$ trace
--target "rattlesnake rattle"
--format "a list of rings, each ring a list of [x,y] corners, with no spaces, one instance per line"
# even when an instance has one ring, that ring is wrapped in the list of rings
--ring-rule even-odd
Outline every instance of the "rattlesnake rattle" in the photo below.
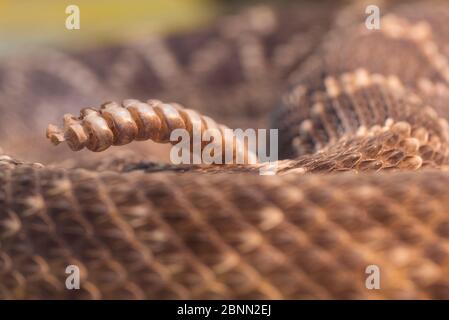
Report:
[[[333,16],[333,26],[313,53],[289,77],[291,88],[274,114],[273,127],[280,129],[280,152],[286,159],[279,161],[278,175],[265,177],[256,174],[262,165],[177,167],[142,161],[107,170],[71,169],[25,162],[4,155],[0,163],[0,298],[124,298],[131,299],[208,298],[258,298],[271,299],[294,298],[449,298],[449,199],[447,192],[448,133],[445,104],[447,96],[447,44],[444,37],[449,5],[429,7],[426,2],[405,5],[380,4],[386,7],[381,30],[368,32],[362,23],[343,18],[364,9],[358,4],[343,8]],[[79,119],[65,117],[69,123],[61,130],[51,126],[47,136],[55,142],[66,140],[75,150],[85,145],[96,152],[112,144],[123,144],[137,138],[152,138],[164,142],[157,130],[135,122],[136,115],[127,118],[126,126],[116,126],[124,118],[116,117],[113,129],[104,112],[109,104],[102,108],[85,109]],[[82,278],[80,290],[66,290],[64,269],[71,264],[80,266]],[[382,275],[381,290],[368,290],[365,286],[365,267],[372,264],[379,266]],[[105,120],[102,135],[94,128],[84,137],[79,126],[85,126],[87,112]],[[147,109],[162,104],[153,100],[148,103],[126,100],[113,106],[122,112],[137,104]],[[182,107],[168,103],[179,115],[185,126],[189,121]],[[375,51],[377,59],[365,53]],[[165,115],[158,109],[161,121]]]

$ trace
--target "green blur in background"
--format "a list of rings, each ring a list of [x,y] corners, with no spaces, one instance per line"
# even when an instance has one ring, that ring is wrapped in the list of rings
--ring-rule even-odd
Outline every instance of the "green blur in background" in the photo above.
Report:
[[[25,48],[30,45],[53,45],[69,47],[82,47],[117,42],[123,39],[137,38],[152,33],[157,33],[161,34],[181,30],[188,30],[199,27],[214,18],[223,7],[223,3],[210,0],[78,0],[67,1],[53,0],[0,0],[0,53],[5,53]],[[65,23],[68,16],[65,12],[68,5],[77,5],[80,10],[80,30],[66,30]]]

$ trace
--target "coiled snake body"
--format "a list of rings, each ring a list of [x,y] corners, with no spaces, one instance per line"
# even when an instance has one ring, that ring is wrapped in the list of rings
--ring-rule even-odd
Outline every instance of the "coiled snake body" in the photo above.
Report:
[[[61,53],[53,53],[55,60],[65,62],[62,69],[36,63],[27,66],[22,57],[1,64],[2,133],[11,135],[2,144],[8,154],[14,144],[24,157],[45,153],[29,145],[21,149],[10,120],[23,113],[35,112],[22,124],[30,130],[44,121],[53,121],[53,115],[40,119],[37,115],[63,101],[70,105],[108,93],[158,96],[163,99],[172,92],[180,102],[193,105],[226,123],[232,106],[240,107],[234,114],[254,115],[256,125],[283,86],[292,85],[273,117],[273,127],[280,130],[280,150],[282,157],[277,176],[259,176],[255,170],[262,165],[185,166],[179,167],[115,156],[115,146],[103,161],[79,162],[78,168],[24,162],[5,155],[0,158],[0,298],[123,298],[128,299],[229,298],[272,299],[293,298],[449,298],[449,238],[448,149],[449,45],[447,38],[448,4],[423,2],[394,5],[385,1],[380,30],[368,30],[359,18],[365,11],[360,3],[338,8],[332,3],[302,5],[309,11],[298,10],[298,21],[277,18],[275,9],[260,7],[212,27],[210,32],[166,39],[180,58],[179,62],[159,39],[109,50],[111,55],[97,52],[81,53],[70,60]],[[141,115],[148,115],[151,106],[129,99],[121,105],[109,104],[100,109],[84,109],[81,118],[67,117],[63,132],[51,126],[48,135],[54,143],[68,140],[72,149],[88,148],[95,151],[149,137],[163,143],[163,123],[157,128],[146,126]],[[41,89],[28,92],[30,100],[20,95],[34,80],[26,75],[43,71],[60,78],[71,72],[69,88],[50,94],[44,90],[58,81],[40,77]],[[184,128],[199,114],[170,104],[154,108],[162,122],[169,112],[178,112]],[[77,265],[81,272],[81,289],[69,291],[65,286],[66,266]],[[381,289],[369,290],[365,284],[368,265],[377,265],[381,273]],[[319,19],[321,28],[310,28],[311,20]],[[200,48],[186,60],[187,48]],[[243,120],[230,120],[231,125],[249,125]],[[132,114],[137,105],[148,111]],[[228,86],[231,93],[215,97]],[[150,68],[154,72],[141,75],[143,68]],[[85,119],[95,112],[96,122]],[[216,60],[203,60],[216,52]],[[63,158],[65,151],[50,156]],[[208,124],[221,128],[212,119]],[[106,61],[95,63],[99,55]],[[31,98],[36,108],[29,108]]]

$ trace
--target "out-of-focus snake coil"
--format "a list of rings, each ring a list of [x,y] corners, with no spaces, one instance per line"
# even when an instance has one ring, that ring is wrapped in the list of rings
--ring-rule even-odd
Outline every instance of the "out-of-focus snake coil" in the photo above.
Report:
[[[174,83],[178,71],[174,56],[186,63],[185,43],[203,49],[186,69],[193,76],[183,83],[198,85],[184,95],[193,108],[198,101],[202,112],[209,114],[204,106],[208,104],[215,115],[220,115],[224,104],[231,108],[235,102],[250,109],[271,99],[283,81],[291,86],[274,112],[272,128],[279,129],[279,150],[281,155],[275,176],[259,176],[259,169],[266,164],[179,166],[143,161],[125,161],[124,166],[87,169],[23,162],[6,155],[0,156],[0,298],[109,299],[198,299],[231,298],[239,299],[328,298],[350,299],[449,298],[449,131],[448,127],[449,75],[447,28],[449,9],[447,3],[431,6],[425,1],[406,6],[384,1],[381,30],[368,30],[358,18],[364,11],[359,2],[330,10],[322,20],[330,27],[316,44],[316,30],[296,34],[296,38],[283,41],[298,19],[274,19],[266,8],[255,15],[242,15],[251,27],[238,29],[234,19],[221,33],[213,29],[211,42],[204,42],[205,34],[182,38],[173,53],[156,41],[152,42],[146,57],[153,63],[161,51],[163,64],[152,63],[156,76],[147,72],[148,79],[159,79],[164,93],[185,94]],[[184,128],[191,134],[195,127],[225,129],[213,120],[190,109],[153,100],[146,103],[126,99],[122,104],[106,103],[100,109],[84,108],[79,117],[65,115],[63,129],[50,125],[46,136],[55,144],[66,141],[72,150],[88,149],[94,151],[147,139],[166,143],[173,129]],[[213,79],[223,86],[238,81],[241,96],[228,94],[216,98],[217,110],[207,94]],[[139,65],[132,72],[120,65],[115,68],[122,77],[112,77],[110,91],[117,89],[117,79],[127,80],[149,65],[132,59],[134,49],[130,46],[125,57]],[[68,290],[65,283],[69,264],[78,266],[81,277],[79,290]],[[366,267],[376,265],[380,272],[380,289],[368,289]],[[89,61],[85,56],[99,76],[105,74],[97,60]],[[112,158],[117,147],[107,151]]]

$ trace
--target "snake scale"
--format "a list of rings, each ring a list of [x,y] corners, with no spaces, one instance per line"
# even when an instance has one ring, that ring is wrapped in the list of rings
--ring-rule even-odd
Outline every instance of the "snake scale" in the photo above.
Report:
[[[448,100],[449,96],[449,4],[436,1],[377,2],[383,14],[379,31],[365,28],[365,3],[303,2],[284,9],[259,5],[223,19],[200,31],[68,53],[62,50],[38,51],[4,59],[0,64],[0,135],[3,154],[0,158],[0,298],[6,299],[449,299],[449,175],[446,169],[449,162]],[[120,101],[130,97],[141,100],[151,98],[182,103],[233,127],[261,127],[267,111],[274,107],[271,127],[279,129],[279,170],[276,176],[258,176],[259,165],[174,166],[141,156],[161,152],[153,143],[133,143],[97,154],[81,151],[73,155],[67,148],[50,146],[41,132],[47,123],[57,121],[60,114],[109,100]],[[65,289],[66,266],[75,265],[81,269],[81,289]],[[381,273],[381,289],[369,290],[365,285],[367,265],[377,265]],[[94,136],[79,133],[77,142],[93,150],[103,149]],[[116,127],[108,137],[108,145],[131,140]],[[127,108],[138,100],[126,100],[113,108]],[[48,135],[62,143],[61,133],[53,130]],[[133,138],[144,130],[142,123],[133,130]]]

